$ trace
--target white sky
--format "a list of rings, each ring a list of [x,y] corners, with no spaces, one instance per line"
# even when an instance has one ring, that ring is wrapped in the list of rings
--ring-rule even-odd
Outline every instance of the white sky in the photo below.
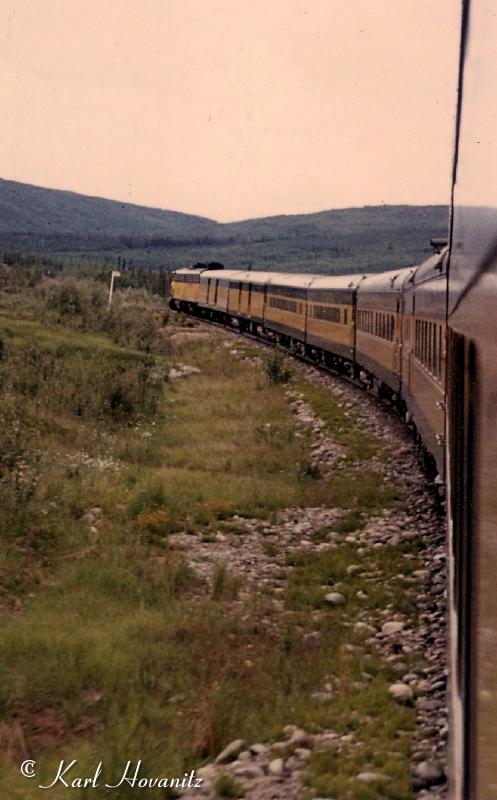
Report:
[[[209,216],[221,220],[379,203],[447,203],[452,153],[460,10],[459,0],[42,0],[0,0],[1,17],[0,64],[2,73],[0,147],[0,177]]]

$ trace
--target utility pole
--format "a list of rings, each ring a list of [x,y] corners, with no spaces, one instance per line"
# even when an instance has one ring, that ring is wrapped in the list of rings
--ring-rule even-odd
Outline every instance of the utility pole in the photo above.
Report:
[[[114,279],[121,276],[121,272],[113,270],[111,273],[111,277],[109,295],[108,308],[110,312],[114,286]]]

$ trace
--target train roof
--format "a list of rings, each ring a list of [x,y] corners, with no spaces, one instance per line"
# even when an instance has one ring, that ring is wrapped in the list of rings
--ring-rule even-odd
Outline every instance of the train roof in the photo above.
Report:
[[[394,290],[401,291],[406,282],[416,273],[416,267],[409,267],[391,270],[387,272],[367,275],[359,286],[358,292],[365,292],[390,291]]]
[[[206,270],[202,271],[201,276],[201,280],[206,280],[210,279],[219,280],[226,280],[235,279],[239,280],[238,276],[242,273],[238,270],[230,270],[224,269],[222,270]]]
[[[414,277],[413,283],[416,285],[428,279],[445,274],[448,260],[448,250],[446,247],[441,253],[437,253],[433,255],[420,265],[417,268]]]
[[[221,270],[215,270],[203,271],[201,277],[202,280],[212,279],[219,280],[233,280],[240,281],[247,274],[252,274],[252,273],[239,270],[228,270],[225,269]]]
[[[294,288],[305,288],[318,276],[311,274],[302,275],[289,273],[233,270],[213,270],[202,272],[202,279],[227,279],[238,282],[243,282],[255,284],[270,284],[278,286],[288,286]]]
[[[202,271],[201,269],[193,269],[192,267],[188,267],[186,268],[181,268],[173,270],[173,275],[176,274],[195,274],[200,275]]]
[[[347,275],[323,276],[314,276],[311,284],[309,285],[314,289],[348,289],[352,290],[356,288],[367,275],[358,273],[357,274]]]
[[[316,275],[309,274],[305,275],[298,274],[276,273],[272,273],[272,280],[269,282],[273,285],[281,287],[282,286],[287,286],[290,288],[306,288],[310,286]]]

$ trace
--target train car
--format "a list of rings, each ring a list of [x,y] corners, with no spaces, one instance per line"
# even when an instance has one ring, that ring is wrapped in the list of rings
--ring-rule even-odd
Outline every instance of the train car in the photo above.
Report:
[[[445,391],[446,369],[446,323],[447,251],[432,257],[415,269],[404,283],[403,291],[402,350],[402,398],[413,421],[429,453],[433,456],[440,477],[444,477],[445,463]]]
[[[264,311],[267,286],[275,278],[274,273],[246,271],[248,272],[238,272],[231,280],[229,310],[241,323],[242,329],[249,329],[254,333],[264,325]]]
[[[317,349],[320,359],[328,363],[330,354],[335,357],[335,366],[339,366],[336,358],[351,365],[355,358],[355,310],[357,287],[365,276],[351,276],[315,277],[309,284],[307,290],[307,311],[305,335],[306,348]]]
[[[228,309],[228,299],[230,284],[230,277],[239,273],[235,270],[227,270],[223,269],[204,270],[201,274],[199,283],[198,304],[199,308],[203,308],[222,313],[226,313]]]
[[[378,390],[386,389],[398,396],[401,388],[402,314],[403,291],[405,282],[412,276],[412,268],[406,268],[366,277],[359,283],[357,291],[355,357],[357,365],[372,378]]]
[[[241,271],[237,271],[236,275],[233,275],[230,280],[230,285],[228,297],[228,313],[235,319],[251,317],[249,313],[248,315],[245,310],[245,305],[246,301],[244,295],[245,288],[247,284],[246,281],[248,281],[253,273],[249,271],[245,272]]]
[[[495,77],[497,73],[497,19],[493,0],[476,0],[464,5],[462,57],[463,79],[459,87],[458,120],[460,124],[454,171],[454,200],[448,273],[448,367],[447,386],[448,520],[450,557],[452,718],[451,723],[452,778],[451,797],[455,800],[494,800],[497,796],[497,482],[496,474],[497,454],[497,116],[495,110]]]
[[[267,284],[264,312],[264,324],[267,329],[277,332],[279,340],[284,344],[299,342],[304,343],[305,339],[307,310],[307,289],[314,276],[291,275],[273,273],[271,282]]]

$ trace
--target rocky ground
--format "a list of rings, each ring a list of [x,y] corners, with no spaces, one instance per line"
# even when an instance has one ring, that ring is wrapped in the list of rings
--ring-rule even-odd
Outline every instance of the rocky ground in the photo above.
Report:
[[[348,574],[362,577],[363,588],[355,594],[359,600],[368,596],[368,588],[384,580],[393,591],[397,576],[385,578],[380,569],[368,570],[369,555],[387,546],[423,540],[423,549],[404,556],[416,560],[416,569],[408,576],[398,575],[408,595],[414,595],[417,612],[416,624],[392,603],[372,612],[365,607],[352,624],[354,636],[364,639],[364,647],[374,648],[399,677],[388,689],[393,702],[415,706],[417,719],[412,756],[413,797],[417,800],[446,797],[445,758],[447,731],[446,681],[446,554],[443,515],[437,507],[435,493],[421,467],[412,436],[396,413],[353,385],[309,366],[301,367],[306,380],[330,390],[347,414],[353,414],[361,431],[382,441],[383,455],[369,458],[367,468],[382,475],[386,482],[394,482],[402,488],[404,501],[368,518],[364,528],[344,534],[329,530],[343,515],[342,508],[290,508],[271,521],[235,517],[208,536],[180,533],[170,537],[171,546],[182,551],[195,572],[212,583],[221,564],[229,565],[230,575],[240,577],[241,589],[232,602],[241,606],[252,594],[263,592],[271,610],[261,623],[274,626],[285,611],[284,590],[286,576],[292,570],[287,553],[316,552],[347,546],[355,548],[356,562],[347,568]],[[196,771],[203,780],[202,789],[182,790],[185,799],[244,796],[247,800],[301,800],[305,795],[300,775],[313,751],[331,749],[345,759],[355,745],[354,736],[326,729],[311,734],[288,722],[282,740],[267,742],[234,741],[211,763]],[[290,384],[286,393],[301,435],[311,438],[311,468],[325,475],[345,469],[344,447],[334,439],[323,420],[318,417],[300,391]],[[359,785],[388,782],[388,777],[371,771],[367,764],[354,776]],[[346,603],[342,585],[324,587],[326,603],[331,607]],[[314,701],[326,703],[332,700],[335,687],[330,683],[316,689]],[[319,647],[319,631],[305,633],[309,647]],[[228,334],[227,346],[236,354],[239,339]],[[370,677],[365,672],[361,680],[366,684]],[[361,649],[355,642],[347,647]],[[316,535],[325,529],[326,536]]]

